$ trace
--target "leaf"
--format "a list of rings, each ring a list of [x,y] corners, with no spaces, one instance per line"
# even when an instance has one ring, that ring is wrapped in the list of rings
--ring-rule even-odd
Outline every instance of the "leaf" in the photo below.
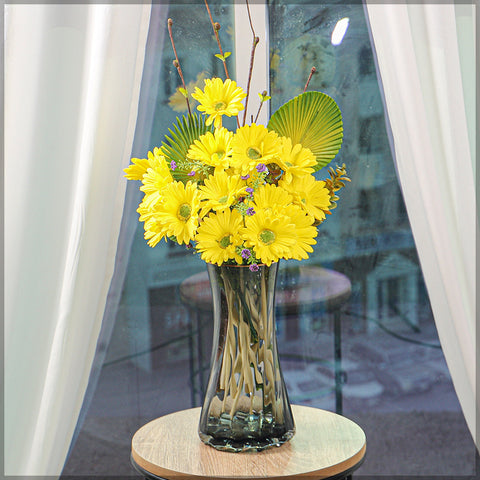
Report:
[[[225,52],[223,55],[219,54],[215,54],[215,58],[216,57],[223,61],[224,63],[227,57],[228,58],[231,54],[231,52]]]
[[[265,95],[262,93],[258,93],[259,96],[262,103],[272,98],[270,97],[272,96],[266,95]]]
[[[335,101],[327,95],[320,92],[313,91],[300,94],[281,106],[271,117],[267,127],[281,136],[287,137],[292,140],[293,145],[300,143],[303,147],[310,149],[316,157],[317,165],[314,169],[318,170],[328,164],[337,154],[340,149],[343,138],[343,125],[341,112]]]
[[[172,174],[175,179],[185,182],[191,179],[188,175],[189,171],[184,170],[179,166],[184,163],[190,146],[202,135],[213,129],[212,126],[206,127],[204,117],[196,114],[192,114],[187,117],[183,116],[181,120],[178,116],[173,126],[173,130],[169,128],[170,136],[166,135],[165,140],[162,144],[162,151],[168,163],[173,160],[178,166]]]

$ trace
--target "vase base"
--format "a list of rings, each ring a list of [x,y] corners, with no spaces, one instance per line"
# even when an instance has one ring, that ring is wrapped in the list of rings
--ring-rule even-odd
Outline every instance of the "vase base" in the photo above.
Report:
[[[243,434],[234,438],[230,435],[226,434],[225,428],[218,426],[215,429],[211,424],[207,434],[199,431],[199,435],[202,442],[218,450],[229,452],[240,452],[255,451],[259,452],[271,447],[279,447],[290,440],[295,434],[295,427],[285,431],[285,426],[276,428],[270,425],[269,432],[264,432],[264,435],[245,435],[246,429],[244,424]]]
[[[291,430],[280,436],[260,438],[234,439],[228,438],[217,438],[211,435],[204,434],[200,432],[199,435],[202,442],[218,450],[232,452],[260,451],[274,447],[279,447],[290,440],[294,436],[295,430]]]

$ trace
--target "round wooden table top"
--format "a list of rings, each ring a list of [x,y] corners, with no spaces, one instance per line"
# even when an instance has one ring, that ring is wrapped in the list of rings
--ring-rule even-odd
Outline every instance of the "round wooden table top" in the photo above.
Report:
[[[366,439],[363,430],[354,422],[344,417],[328,411],[310,407],[293,405],[292,409],[296,426],[296,433],[290,441],[279,447],[273,447],[260,452],[231,453],[217,450],[202,443],[198,436],[197,429],[201,409],[197,408],[176,412],[154,420],[140,428],[132,439],[132,459],[141,472],[152,479],[157,477],[174,480],[201,479],[229,480],[259,478],[285,480],[302,479],[319,479],[334,478],[351,473],[362,463],[366,449]]]
[[[308,306],[309,308],[322,307],[329,311],[339,308],[351,295],[351,282],[346,276],[338,272],[320,267],[307,265],[298,267],[294,269],[290,268],[294,281],[282,287],[282,275],[288,272],[289,268],[279,271],[275,296],[276,306],[281,307],[284,313],[289,314],[291,309],[296,314],[299,306]],[[207,270],[190,276],[181,283],[179,290],[182,301],[186,304],[202,310],[210,311],[212,307],[212,295]]]

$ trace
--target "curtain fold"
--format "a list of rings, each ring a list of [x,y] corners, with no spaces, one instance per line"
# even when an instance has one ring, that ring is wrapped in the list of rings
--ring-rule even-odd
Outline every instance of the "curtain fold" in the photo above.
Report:
[[[477,447],[476,418],[480,410],[476,390],[476,360],[478,352],[476,343],[475,298],[476,236],[478,232],[475,192],[475,154],[473,134],[476,130],[475,121],[475,5],[464,5],[459,9],[453,4],[380,4],[367,1],[366,8],[370,25],[394,143],[397,169],[441,344],[464,415]]]
[[[150,5],[7,5],[5,11],[5,436],[5,475],[60,475],[85,393],[113,268],[125,192],[122,170],[129,163],[135,126],[150,11]]]
[[[141,200],[142,193],[135,182],[127,182],[126,194],[116,251],[115,265],[106,303],[101,329],[99,333],[95,355],[90,373],[88,385],[84,398],[72,445],[81,429],[95,392],[114,328],[123,291],[124,283],[135,233],[139,224],[136,211]],[[163,46],[167,21],[168,5],[164,4],[155,4],[151,6],[150,24],[146,48],[134,140],[131,157],[143,158],[146,152],[154,149],[150,143],[154,121],[154,116],[158,94],[158,80],[161,74]]]

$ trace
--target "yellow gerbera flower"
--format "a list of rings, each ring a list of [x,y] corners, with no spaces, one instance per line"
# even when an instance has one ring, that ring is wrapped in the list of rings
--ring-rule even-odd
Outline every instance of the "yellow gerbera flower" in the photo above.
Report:
[[[155,147],[152,154],[149,150],[147,159],[131,158],[132,164],[128,167],[124,169],[125,174],[126,173],[125,177],[130,180],[142,180],[143,176],[147,171],[151,167],[155,164],[156,161],[163,157],[162,153],[160,148]]]
[[[156,157],[150,161],[150,166],[147,170],[142,179],[143,184],[139,189],[145,193],[150,204],[155,203],[161,199],[163,187],[174,181],[165,158],[162,156],[160,157]]]
[[[189,182],[185,185],[181,182],[175,181],[165,186],[162,192],[163,200],[154,206],[150,221],[160,222],[163,226],[168,236],[174,236],[179,244],[188,243],[194,239],[198,225],[198,212],[200,208],[200,195],[197,189],[196,183]]]
[[[209,210],[222,211],[227,209],[241,196],[246,195],[246,186],[244,181],[242,181],[239,175],[228,175],[224,170],[216,172],[204,181],[204,185],[199,187],[201,198],[203,200],[201,216],[204,216]]]
[[[150,219],[153,214],[153,210],[157,202],[153,201],[150,194],[146,194],[143,198],[136,211],[140,214],[139,221],[144,222]]]
[[[206,164],[214,167],[217,169],[227,169],[229,166],[229,158],[232,154],[231,143],[234,134],[224,127],[215,129],[214,133],[208,132],[197,140],[191,146],[186,156],[192,159],[199,160]]]
[[[157,207],[158,203],[151,201],[151,194],[145,194],[136,212],[140,213],[139,221],[144,223],[144,229],[145,231],[144,236],[149,246],[153,247],[163,238],[167,239],[167,232],[162,222],[155,215],[156,211],[155,207]]]
[[[237,130],[233,138],[232,143],[233,152],[231,164],[242,175],[246,175],[252,172],[257,165],[262,164],[275,163],[281,153],[281,143],[280,139],[276,133],[272,131],[268,131],[266,126],[253,124],[242,127]]]
[[[147,241],[147,244],[151,247],[155,247],[161,239],[165,239],[167,242],[168,231],[164,223],[158,218],[153,215],[149,219],[145,221],[144,226],[144,237]]]
[[[308,253],[314,252],[311,246],[317,243],[315,239],[318,234],[317,228],[312,223],[312,217],[308,215],[297,205],[290,205],[285,208],[285,212],[291,219],[295,226],[295,231],[296,241],[291,247],[290,251],[287,258],[291,258],[297,260],[308,259]]]
[[[236,210],[232,210],[228,209],[224,211],[216,213],[212,213],[207,217],[205,217],[198,229],[196,237],[196,248],[201,254],[201,258],[206,262],[220,265],[229,260],[234,259],[237,263],[241,264],[243,260],[241,256],[236,252],[236,248],[242,244],[242,240],[239,234],[242,224],[242,215]]]
[[[259,187],[254,193],[254,203],[257,209],[279,209],[283,210],[285,206],[291,204],[293,200],[292,196],[284,189],[281,187],[270,184],[266,184]]]
[[[270,215],[263,210],[259,210],[252,216],[245,217],[245,227],[241,229],[241,234],[247,247],[253,247],[256,257],[263,263],[269,266],[272,262],[276,262],[281,258],[287,258],[292,246],[296,242],[295,230],[295,226],[287,215]]]
[[[310,149],[304,148],[300,143],[293,146],[290,138],[281,137],[282,149],[278,164],[283,171],[283,175],[282,178],[287,184],[291,182],[294,176],[301,176],[310,174],[315,171],[312,167],[316,165],[316,158]]]
[[[196,108],[200,111],[208,115],[206,122],[207,126],[214,123],[215,128],[221,127],[222,115],[235,116],[245,108],[241,102],[247,95],[240,86],[239,88],[234,80],[228,79],[224,82],[219,78],[213,79],[205,79],[205,86],[203,91],[197,87],[191,96],[201,104]]]
[[[317,181],[313,175],[307,175],[299,177],[293,177],[292,182],[288,184],[282,180],[278,183],[280,185],[293,195],[294,201],[298,205],[316,220],[322,222],[325,218],[325,211],[328,211],[330,206],[330,198],[329,191],[326,187],[324,181]]]

